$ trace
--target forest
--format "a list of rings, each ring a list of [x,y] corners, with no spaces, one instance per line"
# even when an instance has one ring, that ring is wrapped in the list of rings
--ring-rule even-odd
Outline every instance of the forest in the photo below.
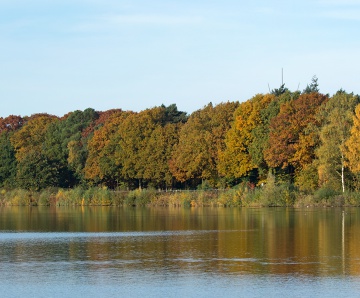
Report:
[[[81,189],[98,188],[112,190],[154,189],[159,190],[240,189],[248,193],[271,187],[285,189],[287,193],[310,195],[321,193],[325,196],[359,192],[360,183],[360,96],[341,89],[331,96],[319,92],[318,81],[315,76],[303,91],[291,91],[283,85],[267,94],[258,94],[243,102],[225,102],[215,105],[211,103],[190,114],[178,110],[176,104],[159,106],[136,112],[118,109],[99,111],[89,108],[83,111],[74,111],[60,117],[42,113],[24,117],[13,115],[0,119],[0,187],[3,193],[16,189],[40,191],[50,188],[65,189]]]

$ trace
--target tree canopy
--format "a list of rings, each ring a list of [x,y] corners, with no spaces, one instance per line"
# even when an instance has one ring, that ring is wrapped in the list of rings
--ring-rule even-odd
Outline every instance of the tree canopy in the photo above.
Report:
[[[360,181],[360,152],[358,146],[360,139],[360,96],[340,90],[332,96],[319,93],[318,79],[314,76],[311,83],[302,91],[291,91],[283,85],[267,94],[257,94],[248,100],[240,102],[225,102],[215,105],[211,103],[190,114],[178,110],[175,104],[167,106],[163,105],[137,112],[118,109],[99,111],[89,108],[83,111],[73,111],[61,117],[45,114],[36,114],[24,117],[13,115],[0,119],[0,187],[13,188],[17,187],[35,190],[51,187],[102,186],[114,189],[128,189],[151,187],[163,189],[209,187],[219,188],[232,187],[244,182],[259,186],[269,182],[269,177],[273,177],[273,183],[290,183],[304,192],[313,191],[321,187],[339,191],[356,188]]]

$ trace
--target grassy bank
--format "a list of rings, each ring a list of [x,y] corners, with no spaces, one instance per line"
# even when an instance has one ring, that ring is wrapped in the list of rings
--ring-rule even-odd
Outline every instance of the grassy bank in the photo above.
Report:
[[[295,207],[316,206],[360,206],[360,193],[354,192],[339,193],[329,189],[319,189],[315,193],[309,194],[302,193],[298,191],[290,185],[282,185],[278,186],[257,188],[250,190],[245,187],[241,187],[225,190],[172,191],[165,192],[152,189],[148,189],[128,191],[114,191],[104,188],[99,188],[95,187],[87,189],[79,188],[69,189],[51,188],[36,192],[20,189],[8,190],[2,189],[0,192],[0,205],[7,206],[49,205],[64,206],[77,206],[81,205],[92,206],[167,206],[190,207],[216,206],[221,207],[262,207],[291,206]]]

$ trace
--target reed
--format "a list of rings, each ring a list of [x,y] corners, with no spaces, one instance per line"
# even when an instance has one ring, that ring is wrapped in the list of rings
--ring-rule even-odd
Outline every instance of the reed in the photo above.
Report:
[[[41,205],[46,206],[54,205],[59,206],[161,206],[184,207],[205,207],[209,206],[218,207],[286,207],[327,206],[360,206],[360,193],[354,192],[339,193],[328,189],[319,189],[313,194],[303,193],[290,184],[279,184],[281,185],[269,184],[264,186],[250,189],[246,185],[242,184],[235,188],[224,190],[169,191],[159,191],[151,188],[147,189],[128,191],[115,191],[102,187],[93,187],[85,189],[78,187],[72,189],[50,188],[37,192],[21,189],[8,190],[4,189],[0,189],[0,205],[17,206]]]

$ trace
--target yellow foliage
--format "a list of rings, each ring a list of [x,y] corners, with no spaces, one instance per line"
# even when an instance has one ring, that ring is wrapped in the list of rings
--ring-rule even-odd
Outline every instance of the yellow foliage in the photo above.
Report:
[[[225,141],[226,149],[220,152],[219,156],[220,161],[218,166],[220,174],[227,176],[241,177],[246,175],[248,172],[257,167],[249,153],[249,149],[254,139],[252,132],[256,127],[262,124],[260,112],[274,99],[274,96],[258,94],[250,100],[247,101],[240,104],[234,114],[235,120],[232,126],[227,133]]]
[[[33,151],[40,151],[45,138],[45,134],[49,124],[59,119],[54,116],[46,115],[40,115],[35,117],[30,120],[20,129],[13,134],[11,138],[11,142],[14,147],[16,151],[16,159],[19,161],[23,160],[27,155],[28,152]]]
[[[355,114],[353,117],[353,125],[351,129],[351,134],[349,138],[345,144],[346,148],[345,155],[347,157],[348,161],[348,165],[351,171],[355,173],[359,173],[360,171],[360,145],[359,147],[360,141],[360,105],[357,105],[356,109],[355,110]]]

